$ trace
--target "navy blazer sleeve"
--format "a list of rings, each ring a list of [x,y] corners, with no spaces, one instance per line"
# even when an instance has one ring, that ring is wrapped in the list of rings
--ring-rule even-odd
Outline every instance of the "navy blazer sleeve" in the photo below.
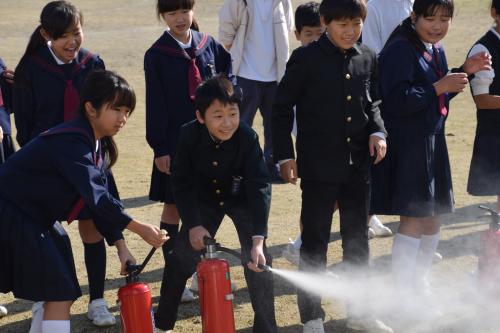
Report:
[[[200,211],[196,182],[196,177],[193,177],[196,173],[195,167],[189,153],[191,151],[190,144],[190,130],[189,132],[190,127],[182,127],[181,129],[177,151],[173,164],[173,171],[171,176],[173,188],[173,192],[181,220],[190,229],[194,227],[202,225],[202,219]]]
[[[132,219],[129,215],[124,212],[121,202],[114,198],[109,192],[105,185],[104,176],[100,169],[93,164],[92,158],[88,144],[83,137],[77,136],[61,136],[49,139],[54,141],[53,149],[50,152],[55,163],[55,166],[64,177],[74,186],[75,190],[79,193],[90,210],[100,217],[94,221],[98,230],[106,230],[115,229],[124,230]]]
[[[411,45],[405,42],[400,42],[394,44],[388,51],[380,57],[380,62],[379,67],[381,75],[380,80],[381,93],[384,103],[384,110],[389,113],[394,117],[404,117],[419,112],[425,112],[432,103],[437,103],[437,97],[435,89],[432,83],[428,82],[416,82],[416,72],[418,64],[417,59]]]
[[[263,154],[259,144],[258,136],[254,133],[253,139],[244,154],[243,179],[246,195],[248,202],[249,211],[251,215],[253,231],[253,235],[261,235],[267,237],[267,229],[270,206],[271,198],[271,187],[268,170],[264,160]]]
[[[287,64],[284,76],[278,86],[273,106],[272,115],[272,126],[273,148],[274,156],[276,161],[293,158],[295,158],[295,156],[291,134],[293,126],[294,114],[294,107],[297,103],[301,95],[307,75],[306,62],[301,53],[304,49],[300,48],[293,52]]]
[[[169,118],[166,103],[166,94],[160,77],[161,71],[155,65],[159,60],[154,52],[148,51],[145,56],[144,63],[146,90],[146,138],[148,143],[154,152],[154,158],[172,154],[173,149],[169,146],[167,138],[167,131]]]

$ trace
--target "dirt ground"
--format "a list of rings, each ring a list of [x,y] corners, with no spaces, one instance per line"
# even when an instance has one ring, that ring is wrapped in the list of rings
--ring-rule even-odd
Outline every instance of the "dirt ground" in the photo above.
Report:
[[[114,171],[124,203],[130,213],[139,220],[158,225],[162,206],[148,200],[149,180],[152,162],[152,152],[145,140],[143,56],[146,50],[165,28],[155,17],[155,0],[73,0],[85,15],[85,47],[101,55],[108,69],[114,70],[124,76],[136,90],[138,98],[137,110],[117,139],[120,150],[120,157]],[[447,128],[447,134],[453,177],[457,212],[445,218],[439,250],[445,259],[434,266],[433,279],[450,278],[463,284],[469,279],[469,273],[476,268],[480,232],[487,227],[475,218],[482,213],[476,208],[479,203],[491,204],[495,199],[472,197],[465,192],[475,127],[475,113],[469,91],[453,100]],[[2,0],[0,8],[0,55],[10,67],[15,67],[38,20],[39,14],[46,1],[34,0]],[[456,15],[450,31],[444,42],[451,67],[460,65],[471,45],[485,32],[492,22],[489,16],[489,0],[456,0]],[[273,197],[270,217],[268,246],[275,258],[274,267],[294,269],[281,255],[289,237],[295,237],[299,229],[300,193],[298,186],[278,185],[273,187]],[[120,332],[119,325],[106,329],[96,329],[86,318],[88,297],[87,278],[83,260],[83,251],[76,224],[67,227],[72,239],[79,280],[84,294],[72,307],[72,332]],[[279,331],[288,333],[301,332],[294,287],[280,279],[276,279],[276,309]],[[238,288],[235,294],[235,313],[237,332],[251,333],[253,315],[242,271],[235,260],[229,258],[232,264],[231,274]],[[15,299],[10,295],[0,295],[0,304],[6,305],[10,315],[0,320],[0,332],[25,332],[29,331],[31,302]],[[119,264],[113,248],[108,248],[108,264],[105,296],[112,312],[119,317],[116,304],[117,290],[125,281],[119,274]],[[217,35],[217,12],[223,0],[199,0],[194,11],[202,31]],[[392,238],[374,239],[370,242],[375,272],[388,277]],[[181,306],[176,332],[202,332],[197,302]],[[339,303],[325,301],[327,332],[350,332],[345,327],[345,311]],[[158,252],[147,267],[142,279],[151,285],[154,302],[158,301],[163,265],[162,255]],[[423,330],[406,328],[400,332],[478,332],[467,318],[462,316],[447,323]],[[329,251],[329,264],[333,265],[341,260],[341,250],[339,238],[338,215],[335,214]],[[239,249],[235,231],[228,219],[218,233],[218,240],[227,247]],[[127,242],[140,262],[149,250],[145,243],[130,233],[126,233]],[[382,216],[382,220],[395,232],[398,225],[396,217]],[[260,117],[254,126],[260,134],[262,129]],[[499,332],[497,326],[491,330],[485,329],[480,332]],[[292,49],[298,44],[291,34]],[[293,0],[294,6],[306,1]]]

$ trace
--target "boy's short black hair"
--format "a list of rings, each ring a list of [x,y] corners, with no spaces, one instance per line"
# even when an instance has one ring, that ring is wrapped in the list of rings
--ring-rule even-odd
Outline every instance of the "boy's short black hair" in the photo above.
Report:
[[[330,22],[334,20],[353,19],[360,18],[364,21],[366,17],[367,11],[367,6],[364,0],[323,0],[321,3],[319,8],[320,14],[323,17],[325,24],[329,24]]]
[[[195,106],[203,118],[205,115],[206,111],[215,100],[218,100],[222,105],[233,104],[241,104],[242,96],[241,88],[232,84],[224,75],[217,75],[202,83],[197,89],[195,95]]]
[[[295,27],[297,32],[300,33],[305,26],[314,27],[321,26],[319,10],[319,3],[311,1],[298,6],[295,12]]]

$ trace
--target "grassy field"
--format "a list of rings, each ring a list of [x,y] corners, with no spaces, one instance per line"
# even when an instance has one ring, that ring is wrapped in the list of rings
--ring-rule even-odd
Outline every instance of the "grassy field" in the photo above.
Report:
[[[128,211],[139,220],[158,225],[162,205],[148,201],[147,197],[152,160],[152,153],[145,140],[143,56],[146,50],[165,28],[155,17],[155,0],[73,0],[84,13],[85,47],[101,55],[108,69],[115,70],[124,76],[135,89],[138,97],[137,109],[124,131],[117,138],[121,156],[114,170],[120,192]],[[470,95],[467,91],[453,100],[447,129],[449,150],[452,166],[457,212],[445,218],[439,250],[446,260],[434,266],[433,278],[460,283],[467,281],[469,273],[476,268],[480,231],[487,228],[475,218],[481,213],[475,208],[478,203],[492,202],[493,198],[470,197],[465,191],[475,128],[475,111]],[[40,11],[46,1],[34,0],[2,0],[0,12],[0,55],[10,67],[15,67],[38,20]],[[456,0],[456,14],[450,31],[444,42],[451,67],[460,65],[472,44],[488,29],[492,21],[489,16],[489,0]],[[280,255],[289,237],[294,237],[298,231],[298,219],[300,208],[300,192],[297,186],[280,185],[273,188],[273,198],[269,226],[269,246],[275,258],[275,267],[292,268]],[[83,260],[83,251],[76,223],[67,228],[72,238],[78,274],[84,294],[72,307],[72,332],[120,332],[119,326],[106,329],[96,329],[86,318],[87,296],[87,278]],[[294,287],[277,278],[276,285],[276,311],[280,332],[301,332]],[[31,302],[13,299],[12,295],[0,295],[0,304],[5,304],[11,313],[0,321],[0,332],[25,332],[29,331]],[[235,316],[238,333],[251,333],[253,315],[242,271],[235,261],[230,259],[233,265],[232,276],[238,287],[235,297]],[[118,316],[116,291],[125,281],[119,274],[119,265],[113,248],[108,248],[108,269],[105,296],[112,311]],[[217,12],[223,0],[198,0],[194,15],[199,21],[202,31],[217,35]],[[181,306],[176,332],[201,332],[201,326],[197,302]],[[372,239],[371,246],[374,268],[387,276],[392,239]],[[158,299],[164,261],[158,252],[149,264],[143,277],[151,286],[155,303]],[[345,312],[340,304],[325,301],[327,331],[344,332]],[[465,315],[444,324],[415,331],[436,332],[478,332]],[[338,218],[336,214],[332,231],[332,240],[329,250],[329,264],[333,265],[342,259],[339,238]],[[223,224],[217,239],[227,247],[239,249],[235,231],[229,220]],[[127,241],[139,262],[150,249],[134,235],[126,233]],[[381,217],[393,231],[397,229],[397,218]],[[256,122],[255,128],[261,134],[262,128],[260,118]],[[298,46],[292,35],[292,48]],[[306,1],[294,0],[294,6]],[[414,331],[409,329],[400,332]]]

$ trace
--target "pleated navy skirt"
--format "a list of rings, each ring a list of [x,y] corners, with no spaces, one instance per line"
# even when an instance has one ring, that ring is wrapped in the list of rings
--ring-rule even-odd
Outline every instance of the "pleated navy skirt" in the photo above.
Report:
[[[1,269],[0,278],[0,292],[5,293],[12,292],[16,298],[34,301],[73,301],[82,295],[77,278],[69,237],[57,221],[51,229],[45,228],[12,204],[0,198],[0,265]]]
[[[414,132],[407,129],[391,129],[387,141],[388,148],[386,158],[378,164],[372,167],[372,182],[371,205],[370,210],[371,214],[408,216],[409,217],[428,217],[454,212],[454,202],[450,167],[446,142],[444,134],[433,134],[425,135],[415,130]]]
[[[171,178],[170,175],[164,173],[159,170],[153,162],[152,172],[151,179],[149,195],[149,200],[161,202],[167,204],[175,204],[175,202],[172,190]]]

